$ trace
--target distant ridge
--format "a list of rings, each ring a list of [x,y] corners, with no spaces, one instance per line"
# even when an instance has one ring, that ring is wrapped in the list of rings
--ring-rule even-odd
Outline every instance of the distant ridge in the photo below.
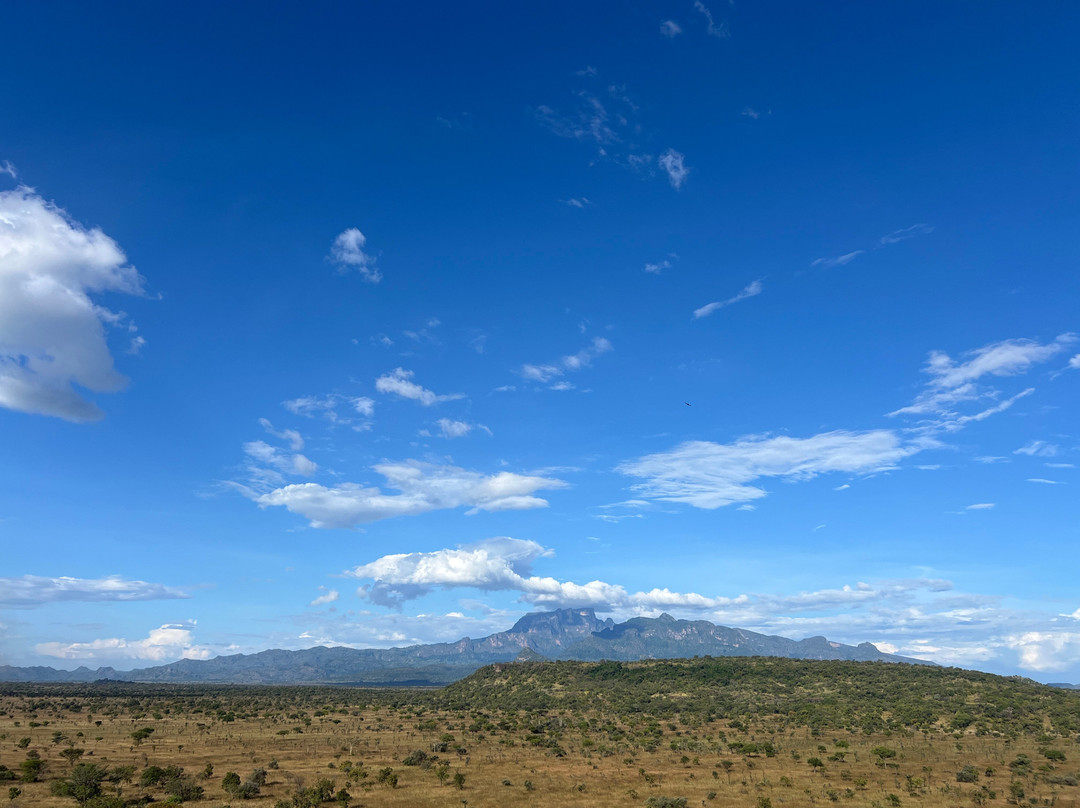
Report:
[[[817,660],[875,661],[927,665],[934,663],[880,652],[871,642],[852,647],[817,636],[800,641],[722,626],[702,620],[678,620],[665,613],[656,618],[633,618],[622,623],[597,618],[592,608],[526,614],[509,630],[474,640],[467,637],[451,643],[439,643],[387,649],[358,649],[322,646],[296,651],[273,649],[257,653],[222,656],[207,660],[184,659],[174,663],[122,672],[110,667],[64,671],[42,666],[28,667],[0,666],[0,682],[90,682],[101,680],[140,682],[250,684],[322,684],[339,683],[441,685],[458,680],[486,665],[513,661],[564,660],[592,661],[754,656]]]

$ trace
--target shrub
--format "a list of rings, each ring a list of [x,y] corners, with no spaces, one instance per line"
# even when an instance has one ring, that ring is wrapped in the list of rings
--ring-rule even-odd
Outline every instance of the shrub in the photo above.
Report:
[[[979,778],[979,773],[976,767],[972,765],[965,765],[956,774],[956,781],[963,783],[976,783]]]
[[[657,795],[648,798],[645,804],[647,808],[686,808],[687,804],[687,798],[683,797],[672,797]]]

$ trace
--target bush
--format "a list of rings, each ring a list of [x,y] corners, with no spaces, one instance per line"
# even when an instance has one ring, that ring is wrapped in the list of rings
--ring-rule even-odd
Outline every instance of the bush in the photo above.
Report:
[[[966,765],[956,773],[956,781],[963,783],[976,783],[979,778],[979,773],[976,767],[972,765]]]
[[[683,797],[671,797],[656,795],[648,798],[645,804],[647,808],[686,808],[687,804],[687,798]]]

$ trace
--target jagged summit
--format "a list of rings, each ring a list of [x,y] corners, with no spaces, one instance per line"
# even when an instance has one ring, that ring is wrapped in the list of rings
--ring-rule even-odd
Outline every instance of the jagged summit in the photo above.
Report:
[[[297,651],[273,649],[251,654],[237,654],[205,660],[184,659],[170,664],[124,672],[108,668],[61,671],[46,667],[24,668],[0,666],[0,681],[94,681],[103,679],[127,681],[268,684],[315,683],[391,684],[404,682],[438,684],[455,681],[488,664],[540,659],[624,661],[702,656],[774,656],[800,659],[878,661],[930,664],[881,652],[869,642],[852,647],[818,636],[799,641],[716,625],[704,620],[682,620],[665,613],[655,618],[636,617],[621,623],[599,619],[590,607],[526,614],[508,630],[477,639],[465,637],[455,642],[384,649],[357,649],[323,646]]]

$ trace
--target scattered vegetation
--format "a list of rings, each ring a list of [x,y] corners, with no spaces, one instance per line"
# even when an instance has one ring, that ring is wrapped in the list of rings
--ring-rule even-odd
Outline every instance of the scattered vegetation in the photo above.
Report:
[[[518,803],[539,806],[678,808],[701,804],[764,808],[839,803],[857,808],[1060,808],[1080,804],[1080,778],[1075,747],[1080,739],[1080,693],[967,671],[883,664],[741,658],[623,663],[520,663],[493,666],[442,690],[118,684],[0,684],[0,774],[12,808],[27,806],[108,808],[195,803],[209,807],[294,808]]]

